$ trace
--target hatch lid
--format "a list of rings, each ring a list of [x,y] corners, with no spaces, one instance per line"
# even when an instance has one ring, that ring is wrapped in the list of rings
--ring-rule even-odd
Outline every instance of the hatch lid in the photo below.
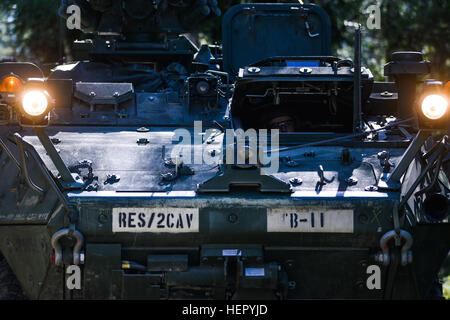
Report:
[[[233,7],[224,15],[222,28],[223,36],[223,60],[224,70],[234,77],[238,74],[239,69],[267,58],[279,56],[329,56],[331,52],[331,30],[329,17],[323,9],[313,4],[241,4]]]

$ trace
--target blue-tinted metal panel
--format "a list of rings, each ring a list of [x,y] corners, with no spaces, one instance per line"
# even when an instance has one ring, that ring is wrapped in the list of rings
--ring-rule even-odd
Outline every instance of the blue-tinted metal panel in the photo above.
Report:
[[[289,67],[319,67],[319,61],[286,61],[286,66]]]
[[[325,11],[315,5],[285,4],[243,4],[232,7],[223,17],[223,58],[225,71],[235,76],[240,68],[270,57],[279,56],[328,56],[331,52],[330,21]]]

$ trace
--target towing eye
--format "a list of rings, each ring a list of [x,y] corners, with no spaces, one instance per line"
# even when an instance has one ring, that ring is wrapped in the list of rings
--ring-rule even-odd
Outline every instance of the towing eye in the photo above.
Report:
[[[403,238],[405,242],[401,248],[401,265],[404,266],[411,263],[413,258],[411,248],[413,244],[413,239],[412,235],[408,232],[404,230],[400,229],[401,224],[399,216],[399,203],[395,201],[394,206],[393,215],[394,229],[385,233],[380,239],[380,247],[382,251],[377,254],[375,258],[377,262],[383,263],[384,266],[388,266],[390,263],[390,255],[389,248],[388,244],[391,239],[395,239],[395,246],[399,247],[401,244]]]
[[[404,230],[400,230],[398,235],[395,230],[391,230],[386,233],[381,237],[380,242],[380,247],[382,251],[377,255],[376,260],[383,263],[383,265],[388,266],[390,263],[390,258],[388,242],[394,238],[399,239],[404,238],[405,242],[401,249],[401,261],[402,267],[412,262],[412,251],[409,249],[412,247],[413,241],[412,235],[408,232]]]
[[[54,233],[51,239],[51,244],[55,252],[55,265],[60,266],[63,264],[63,260],[62,247],[59,241],[62,237],[70,236],[75,238],[76,242],[73,248],[73,264],[78,265],[82,263],[81,254],[81,249],[84,243],[84,236],[78,230],[74,230],[70,228],[63,228]]]

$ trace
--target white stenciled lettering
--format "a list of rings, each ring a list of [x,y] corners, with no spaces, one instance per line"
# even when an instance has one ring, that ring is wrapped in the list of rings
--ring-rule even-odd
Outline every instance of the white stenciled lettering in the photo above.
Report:
[[[174,215],[172,213],[168,213],[170,214],[167,214],[167,221],[166,223],[168,228],[172,228],[174,227],[174,223],[172,222],[173,220]]]
[[[157,224],[157,228],[164,228],[164,224],[163,223],[165,217],[163,213],[158,213],[157,216],[159,220],[158,220]]]
[[[295,213],[290,213],[290,224],[291,228],[297,228],[298,224],[297,220],[298,218],[297,214]]]
[[[145,226],[145,213],[141,212],[140,212],[138,216],[139,221],[138,223],[138,227],[142,228],[143,227]]]
[[[193,215],[191,214],[186,214],[187,224],[189,229],[191,227],[191,223],[193,218]]]
[[[176,227],[177,229],[182,228],[180,229],[184,228],[183,219],[181,214],[179,214],[178,217],[176,224]]]
[[[134,220],[134,218],[136,214],[135,212],[132,212],[128,213],[128,227],[131,228],[135,228],[136,226]]]
[[[126,213],[124,212],[120,212],[119,215],[119,227],[124,227],[125,229],[126,225]]]
[[[198,208],[130,208],[113,208],[113,232],[194,232],[198,232],[199,220],[199,212]]]
[[[307,209],[281,208],[267,209],[267,232],[332,232],[353,233],[353,220],[354,214],[352,209],[337,209],[317,210],[313,208]]]
[[[153,221],[155,216],[155,214],[156,213],[152,212],[148,223],[148,228],[150,229],[152,226]]]

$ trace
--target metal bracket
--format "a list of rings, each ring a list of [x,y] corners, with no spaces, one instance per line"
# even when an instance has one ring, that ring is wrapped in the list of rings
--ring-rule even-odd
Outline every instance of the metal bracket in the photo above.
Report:
[[[78,174],[71,173],[58,153],[56,149],[48,136],[45,131],[43,127],[35,127],[34,130],[41,143],[58,171],[61,177],[62,183],[61,181],[62,186],[66,189],[79,189],[83,188],[85,184],[81,178]]]
[[[20,135],[17,132],[14,136],[18,145],[18,148],[23,147],[24,151],[26,150],[29,155],[33,158],[37,165],[40,171],[62,204],[65,210],[68,214],[72,221],[76,221],[77,211],[72,208],[67,198],[56,183],[53,176],[49,171],[33,146],[24,141]]]
[[[361,132],[363,127],[361,116],[362,115],[361,98],[361,26],[359,23],[358,26],[355,30],[354,41],[354,78],[353,84],[354,88],[353,97],[353,129],[354,133]]]
[[[400,180],[403,175],[406,171],[411,163],[414,159],[421,148],[430,135],[429,131],[420,130],[414,138],[403,155],[399,162],[396,166],[392,173],[383,173],[382,177],[379,179],[378,188],[385,190],[399,190],[401,186]]]
[[[14,136],[17,146],[19,150],[21,163],[22,172],[26,182],[31,189],[39,193],[40,196],[44,195],[44,189],[35,184],[32,180],[29,174],[28,169],[26,162],[24,146],[22,137],[17,133],[15,133]]]
[[[292,189],[289,183],[287,183],[272,176],[266,175],[261,173],[261,168],[237,168],[232,165],[224,165],[224,169],[222,173],[202,183],[197,186],[197,192],[200,193],[223,192],[229,192],[231,186],[257,186],[260,192],[289,193],[292,193]]]
[[[5,151],[7,155],[15,165],[20,173],[22,170],[18,160],[17,160],[9,149],[4,141],[3,141],[0,136],[0,145],[4,151]]]
[[[324,174],[324,170],[322,165],[319,165],[317,172],[320,180],[319,180],[318,184],[322,185],[322,186],[327,184],[333,182],[335,178],[334,176],[330,179],[325,178]]]
[[[437,166],[436,170],[438,173],[442,158],[442,154],[441,152],[437,152],[431,156],[426,167],[425,168],[406,193],[402,199],[400,204],[401,208],[409,199],[416,189],[417,187],[422,181],[426,175],[431,169],[434,165],[437,162]],[[437,176],[436,174],[436,178],[437,180]],[[440,151],[442,150],[441,148]],[[427,190],[426,188],[425,191]]]
[[[84,185],[84,190],[94,190],[98,189],[98,184],[94,181],[98,181],[98,177],[93,175],[92,161],[90,160],[85,159],[80,161],[79,160],[78,164],[73,165],[68,167],[68,168],[72,173],[72,175],[76,175],[75,177],[77,180],[80,179],[83,181]],[[88,171],[87,175],[83,176],[81,173],[81,169],[87,169]],[[63,187],[68,188],[70,188],[70,183],[69,185],[62,183]]]

